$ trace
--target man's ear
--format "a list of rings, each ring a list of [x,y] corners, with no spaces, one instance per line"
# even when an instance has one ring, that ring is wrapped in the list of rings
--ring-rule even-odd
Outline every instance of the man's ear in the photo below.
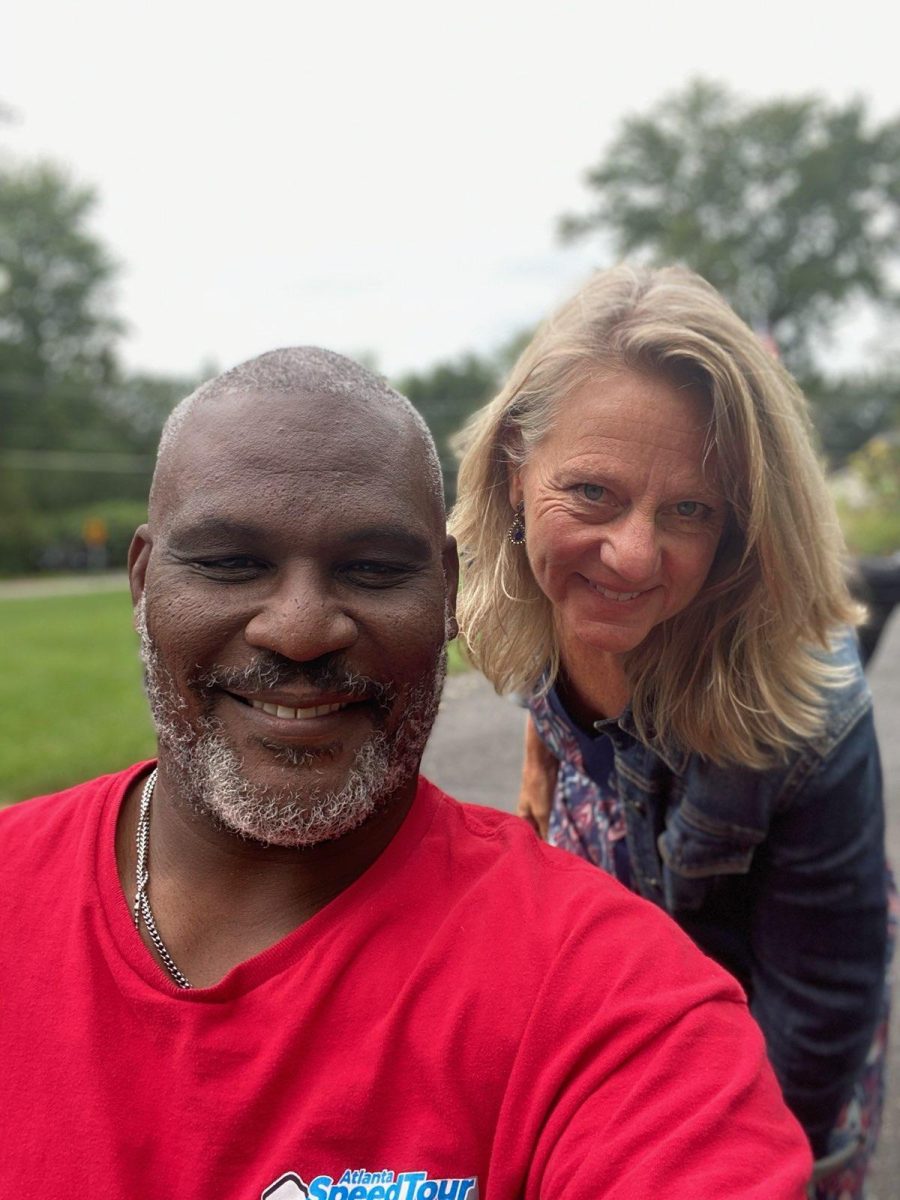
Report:
[[[446,582],[447,610],[447,620],[453,631],[451,635],[448,630],[448,636],[455,637],[458,632],[458,626],[456,622],[456,606],[459,576],[459,565],[456,539],[448,535],[446,539],[442,555],[443,568]]]
[[[144,594],[146,572],[152,547],[152,538],[150,534],[148,525],[143,524],[136,530],[130,545],[128,555],[128,566],[129,582],[133,605],[137,606]]]

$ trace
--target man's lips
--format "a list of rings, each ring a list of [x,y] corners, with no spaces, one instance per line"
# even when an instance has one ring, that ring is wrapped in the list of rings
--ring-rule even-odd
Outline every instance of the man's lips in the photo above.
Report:
[[[367,697],[351,696],[320,695],[300,697],[286,692],[272,692],[248,694],[226,691],[230,697],[258,712],[284,720],[302,722],[330,716],[353,706],[356,707],[370,703]]]

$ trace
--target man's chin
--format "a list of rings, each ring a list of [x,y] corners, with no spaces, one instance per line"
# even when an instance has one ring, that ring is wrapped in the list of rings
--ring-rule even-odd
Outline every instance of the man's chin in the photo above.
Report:
[[[266,748],[264,761],[259,762],[256,751],[245,758],[238,755],[219,729],[209,729],[196,740],[187,755],[179,748],[171,755],[161,748],[167,771],[175,775],[180,794],[199,813],[214,820],[217,826],[253,842],[283,846],[311,846],[334,840],[363,824],[373,813],[385,805],[409,777],[409,765],[389,757],[387,740],[380,733],[373,736],[344,762],[347,752],[340,747],[308,749],[279,746],[277,754]]]

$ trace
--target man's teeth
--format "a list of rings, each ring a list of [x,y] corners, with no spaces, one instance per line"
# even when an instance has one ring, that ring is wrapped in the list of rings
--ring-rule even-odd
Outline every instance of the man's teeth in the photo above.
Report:
[[[593,589],[606,598],[617,601],[626,601],[635,598],[641,594],[639,591],[631,592],[617,592],[597,584],[592,584]]]
[[[295,708],[252,700],[248,701],[252,707],[268,714],[282,718],[302,720],[327,715],[338,711],[345,707],[344,703],[339,703],[301,708]]]

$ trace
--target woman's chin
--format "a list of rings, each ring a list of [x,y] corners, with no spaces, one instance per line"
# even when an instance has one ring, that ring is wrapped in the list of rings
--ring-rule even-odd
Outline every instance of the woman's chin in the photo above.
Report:
[[[641,627],[626,627],[593,621],[580,623],[561,629],[561,646],[563,661],[569,665],[571,659],[580,656],[618,657],[633,651],[645,640],[653,626]]]

